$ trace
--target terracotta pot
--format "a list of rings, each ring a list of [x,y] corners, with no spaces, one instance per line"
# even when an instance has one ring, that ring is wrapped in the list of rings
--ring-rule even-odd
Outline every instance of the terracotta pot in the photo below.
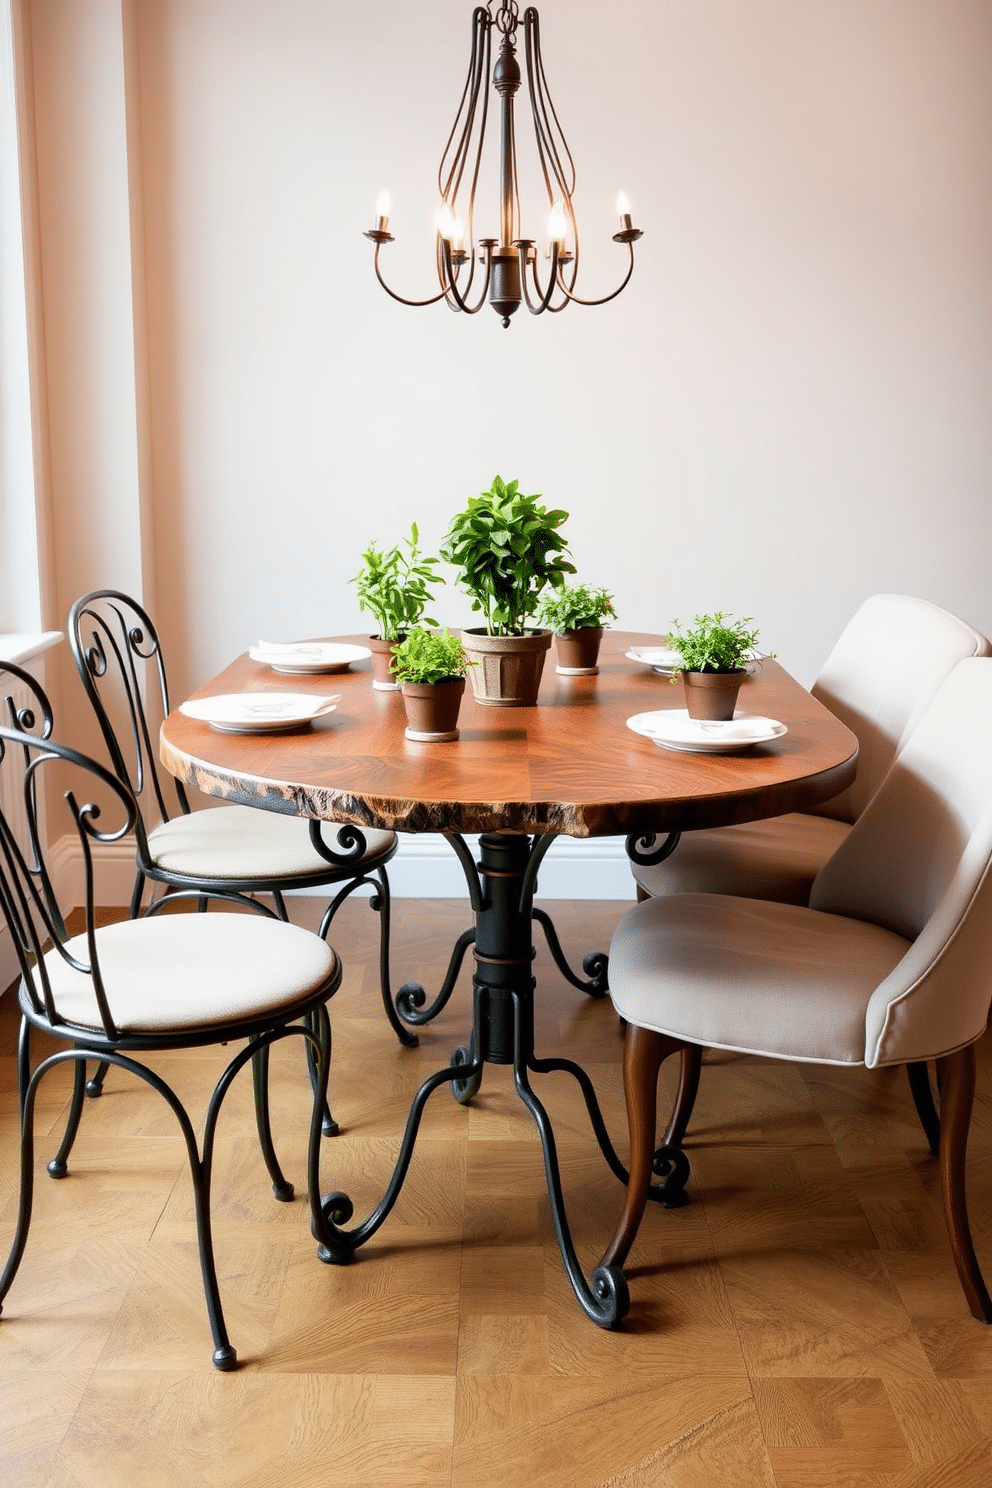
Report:
[[[593,675],[598,673],[598,656],[603,633],[603,626],[564,631],[555,635],[555,643],[557,658],[556,672],[565,675]]]
[[[402,636],[393,641],[384,640],[376,635],[369,637],[369,646],[372,653],[373,688],[377,690],[398,691],[400,685],[390,669],[390,665],[395,648],[403,638]]]
[[[474,664],[470,671],[475,702],[483,705],[515,707],[532,706],[536,704],[545,658],[552,642],[552,632],[548,630],[530,630],[521,636],[490,636],[484,629],[474,628],[462,632],[462,643]]]
[[[450,677],[435,683],[402,682],[401,686],[408,723],[405,733],[408,739],[420,742],[443,742],[457,739],[459,734],[457,722],[460,705],[465,688],[465,677]]]
[[[746,670],[741,670],[729,672],[699,672],[685,671],[681,672],[687,711],[690,717],[695,719],[717,721],[727,721],[733,718],[740,687],[746,675]]]

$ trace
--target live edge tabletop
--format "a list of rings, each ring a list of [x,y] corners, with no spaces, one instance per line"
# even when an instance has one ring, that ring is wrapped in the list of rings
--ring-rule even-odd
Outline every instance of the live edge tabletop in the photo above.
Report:
[[[670,752],[625,726],[632,714],[684,706],[683,687],[624,655],[630,646],[663,644],[659,636],[606,630],[597,676],[564,676],[555,672],[554,651],[549,652],[537,707],[511,708],[478,705],[466,687],[457,742],[416,744],[404,738],[405,712],[400,694],[373,690],[369,661],[358,662],[341,674],[306,676],[281,674],[242,655],[195,696],[254,691],[341,695],[335,711],[296,731],[263,735],[227,735],[174,710],[163,723],[161,760],[175,776],[211,795],[294,815],[410,832],[509,832],[585,836],[693,829],[749,821],[812,807],[834,796],[855,778],[856,737],[776,662],[767,658],[741,688],[737,711],[781,720],[789,730],[782,737],[732,755]],[[364,636],[342,638],[360,644]]]

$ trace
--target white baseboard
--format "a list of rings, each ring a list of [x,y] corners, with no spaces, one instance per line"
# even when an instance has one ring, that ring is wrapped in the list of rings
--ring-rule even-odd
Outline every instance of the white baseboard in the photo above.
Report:
[[[537,893],[541,899],[594,900],[635,900],[635,888],[622,838],[579,839],[562,836],[553,845],[541,865]],[[400,846],[388,870],[394,897],[463,897],[466,892],[464,873],[450,845],[439,835],[425,834],[412,837],[400,836]],[[475,855],[477,838],[470,836],[465,839]]]

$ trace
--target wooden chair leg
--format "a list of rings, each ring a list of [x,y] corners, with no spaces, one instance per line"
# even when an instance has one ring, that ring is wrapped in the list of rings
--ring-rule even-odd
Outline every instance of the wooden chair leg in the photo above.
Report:
[[[699,1084],[703,1049],[696,1045],[688,1045],[681,1048],[679,1085],[668,1124],[660,1145],[682,1147],[686,1130],[693,1111]]]
[[[630,1142],[629,1177],[623,1210],[616,1232],[600,1263],[604,1266],[622,1265],[634,1241],[643,1213],[651,1180],[656,1133],[658,1075],[663,1059],[684,1047],[668,1036],[629,1023],[625,1035],[623,1073]]]
[[[985,1323],[992,1323],[992,1303],[979,1266],[972,1241],[966,1203],[966,1151],[976,1080],[975,1045],[971,1045],[938,1061],[941,1099],[939,1157],[945,1217],[951,1249],[963,1291],[973,1317]]]
[[[936,1157],[939,1153],[940,1135],[940,1121],[934,1100],[930,1080],[929,1065],[925,1062],[915,1062],[906,1065],[907,1074],[915,1108],[928,1143],[931,1154]]]

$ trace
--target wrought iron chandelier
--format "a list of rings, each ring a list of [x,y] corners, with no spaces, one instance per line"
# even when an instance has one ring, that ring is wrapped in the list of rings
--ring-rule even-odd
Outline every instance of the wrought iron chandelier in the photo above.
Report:
[[[572,203],[576,169],[547,87],[541,50],[539,16],[535,7],[527,7],[522,18],[525,64],[539,169],[549,201],[546,278],[542,287],[536,240],[522,237],[513,102],[523,80],[515,46],[520,19],[517,0],[502,0],[494,14],[494,0],[473,10],[471,59],[462,98],[438,171],[440,204],[435,221],[436,267],[440,290],[426,300],[408,300],[385,283],[379,261],[381,247],[395,240],[388,230],[390,205],[385,190],[378,199],[376,225],[364,234],[375,244],[374,268],[380,284],[392,298],[406,305],[425,306],[444,300],[453,311],[476,314],[488,300],[506,328],[522,302],[533,315],[559,312],[569,304],[602,305],[619,295],[630,279],[634,261],[633,245],[643,234],[632,225],[629,204],[621,192],[617,199],[620,228],[612,240],[627,247],[629,258],[626,273],[618,287],[599,300],[580,299],[574,291],[579,267],[579,233]],[[488,119],[489,78],[500,102],[499,237],[480,238],[473,251],[476,197]],[[502,38],[495,67],[491,68],[492,34],[494,26]]]

